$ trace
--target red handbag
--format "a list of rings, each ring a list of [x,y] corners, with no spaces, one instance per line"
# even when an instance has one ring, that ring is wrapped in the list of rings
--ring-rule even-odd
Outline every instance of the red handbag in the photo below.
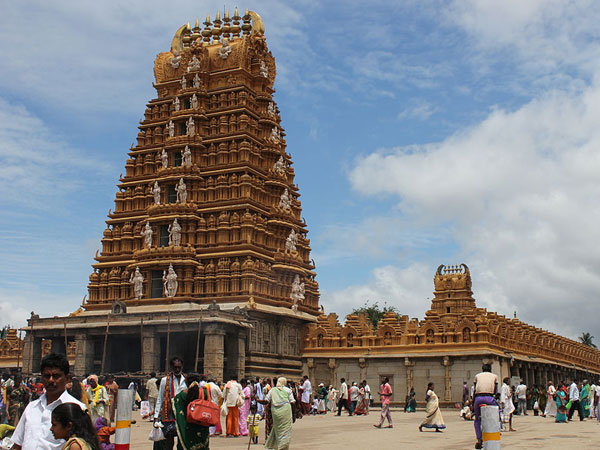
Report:
[[[220,420],[220,411],[217,405],[210,401],[210,391],[208,386],[204,386],[208,391],[205,398],[204,388],[199,388],[199,398],[189,403],[187,409],[187,422],[207,427],[212,426],[216,426]]]

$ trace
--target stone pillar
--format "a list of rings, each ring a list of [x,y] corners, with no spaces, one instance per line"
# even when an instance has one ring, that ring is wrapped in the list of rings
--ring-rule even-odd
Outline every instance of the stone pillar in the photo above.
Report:
[[[277,321],[276,324],[276,354],[281,357],[283,356],[283,342],[284,332],[286,332],[287,331],[285,327],[281,321]]]
[[[39,372],[41,359],[41,348],[42,338],[38,338],[29,333],[28,332],[24,339],[23,361],[22,368],[24,374],[31,374],[34,372]]]
[[[313,383],[315,382],[315,377],[314,379],[315,374],[315,370],[316,364],[315,366],[314,358],[307,358],[307,360],[308,376],[312,384]]]
[[[367,373],[368,361],[364,358],[359,358],[360,378],[359,382],[367,379]]]
[[[75,335],[76,349],[74,371],[74,375],[78,376],[82,376],[86,373],[91,373],[93,370],[93,354],[94,348],[93,341],[89,336],[84,333],[78,333]]]
[[[203,372],[216,379],[224,381],[223,379],[224,361],[224,339],[226,332],[219,325],[213,324],[206,327],[204,331],[205,338],[204,351],[204,365]]]
[[[141,361],[141,369],[143,373],[148,374],[151,372],[159,372],[160,368],[160,350],[159,343],[160,341],[158,336],[154,329],[145,326],[142,331],[141,342],[142,340]]]
[[[415,362],[410,360],[409,358],[405,358],[406,376],[406,387],[407,391],[406,394],[407,396],[410,392],[411,387],[414,387],[413,380],[413,368],[415,364]]]
[[[245,330],[238,331],[237,344],[237,350],[236,373],[239,381],[245,376],[246,352],[246,339],[247,335]]]
[[[445,390],[444,401],[452,401],[452,394],[451,371],[451,367],[452,363],[449,356],[444,356],[442,365],[443,364],[445,368],[445,375],[444,379],[445,383]]]
[[[337,366],[336,359],[334,358],[329,358],[328,365],[329,370],[330,374],[330,382],[329,384],[333,386],[337,386]]]

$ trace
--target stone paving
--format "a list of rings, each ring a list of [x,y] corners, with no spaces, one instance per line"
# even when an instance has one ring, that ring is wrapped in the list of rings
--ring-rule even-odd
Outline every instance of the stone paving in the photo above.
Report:
[[[308,450],[322,449],[333,450],[398,450],[473,449],[475,440],[472,422],[467,422],[460,418],[456,410],[442,410],[447,429],[442,433],[427,431],[419,432],[417,428],[424,415],[423,410],[410,414],[392,410],[394,429],[375,429],[372,425],[379,420],[379,411],[373,410],[369,416],[337,417],[330,413],[324,416],[309,416],[297,421],[294,425],[291,450]],[[580,423],[578,419],[566,424],[556,424],[553,419],[531,416],[518,416],[513,419],[516,432],[503,432],[501,439],[502,447],[509,449],[570,449],[583,450],[600,448],[600,422],[590,419]],[[150,450],[152,443],[146,439],[151,429],[150,422],[139,420],[139,414],[134,412],[134,417],[139,421],[132,426],[132,439],[131,450]],[[248,441],[247,437],[234,438],[213,437],[210,443],[211,450],[226,449],[248,449]],[[264,449],[264,428],[261,422],[259,445],[250,445],[251,449],[260,450]]]

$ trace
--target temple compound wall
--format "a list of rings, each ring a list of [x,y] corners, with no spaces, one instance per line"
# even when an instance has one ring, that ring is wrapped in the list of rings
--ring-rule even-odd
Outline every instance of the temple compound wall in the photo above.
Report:
[[[489,363],[500,379],[507,377],[520,377],[529,385],[560,381],[576,376],[580,379],[600,379],[600,351],[585,345],[524,323],[517,319],[510,319],[476,306],[471,289],[471,275],[467,265],[458,266],[439,266],[434,278],[435,289],[431,307],[421,321],[389,312],[374,326],[365,315],[348,315],[344,325],[340,324],[336,314],[321,315],[316,323],[309,325],[304,341],[305,372],[309,373],[314,381],[338,385],[340,376],[356,382],[366,379],[371,386],[378,386],[382,377],[389,376],[395,393],[394,402],[403,403],[407,392],[414,386],[418,399],[423,400],[428,382],[434,382],[439,398],[446,403],[462,401],[462,385],[465,380],[471,385],[474,375],[480,371],[483,363]]]
[[[165,371],[168,359],[176,354],[184,359],[186,371],[197,370],[222,379],[229,376],[284,374],[293,378],[302,376],[301,346],[303,328],[320,315],[318,285],[302,210],[291,156],[286,150],[285,133],[273,94],[276,71],[275,59],[267,47],[262,18],[249,10],[241,18],[236,9],[233,15],[217,13],[215,20],[179,27],[172,41],[170,51],[158,53],[154,65],[156,98],[148,102],[139,125],[136,145],[130,147],[118,187],[89,279],[88,295],[79,309],[67,317],[43,318],[32,315],[25,330],[24,372],[37,372],[43,351],[75,349],[75,373],[98,372],[148,373]]]

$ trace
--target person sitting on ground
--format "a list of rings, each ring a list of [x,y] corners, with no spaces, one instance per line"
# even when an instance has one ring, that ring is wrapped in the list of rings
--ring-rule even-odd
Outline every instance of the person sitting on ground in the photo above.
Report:
[[[459,415],[465,420],[472,420],[473,418],[473,414],[470,407],[470,401],[466,399],[464,406],[460,411]]]
[[[567,411],[566,406],[562,405],[557,408],[557,412],[555,418],[555,422],[558,423],[567,423]]]

